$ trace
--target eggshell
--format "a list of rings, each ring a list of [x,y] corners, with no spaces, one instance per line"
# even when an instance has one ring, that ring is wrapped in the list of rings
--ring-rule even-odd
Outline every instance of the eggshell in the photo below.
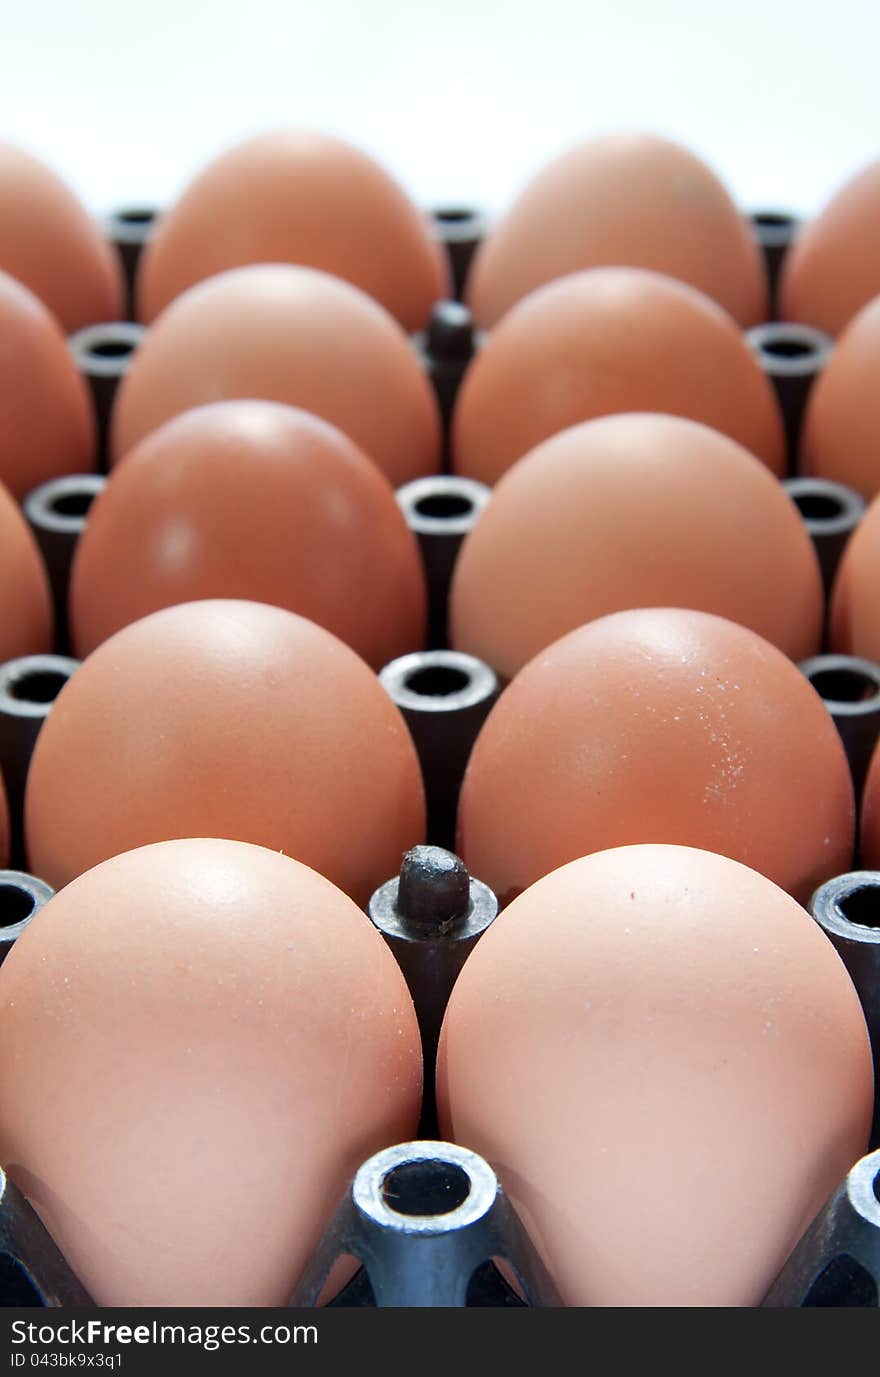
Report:
[[[567,1304],[597,1306],[742,1306],[759,1304],[800,1234],[866,1146],[872,1107],[872,1063],[865,1023],[852,983],[828,939],[791,898],[755,871],[721,856],[679,846],[639,845],[577,859],[536,883],[496,920],[469,958],[451,996],[442,1032],[437,1077],[443,1133],[489,1158],[539,1246]]]
[[[404,332],[384,310],[356,288],[313,269],[281,265],[243,267],[220,275],[189,289],[164,312],[140,346],[118,391],[112,419],[111,447],[116,460],[170,417],[201,404],[224,399],[259,398],[301,406],[338,426],[380,466],[395,486],[439,468],[441,435],[439,414],[432,388]]]
[[[313,132],[291,130],[260,135],[231,148],[201,171],[158,225],[140,261],[137,285],[139,318],[149,323],[175,297],[199,280],[248,263],[291,262],[315,267],[351,282],[382,304],[408,331],[423,329],[434,301],[450,293],[449,268],[439,243],[430,231],[428,222],[384,169],[366,154],[335,138]]]
[[[880,662],[880,608],[876,592],[880,586],[880,495],[870,505],[846,545],[838,567],[832,591],[830,610],[830,648],[837,653],[853,655]]]
[[[468,867],[506,901],[555,868],[579,856],[611,847],[644,842],[681,844],[718,852],[753,867],[804,902],[823,880],[850,868],[854,829],[852,784],[842,744],[824,703],[795,665],[756,633],[715,615],[678,609],[639,609],[610,614],[566,635],[525,665],[494,707],[476,740],[463,783],[458,816],[458,850]]]
[[[863,866],[870,869],[880,869],[880,749],[875,747],[866,776],[861,801],[860,824],[860,859]]]
[[[533,292],[514,307],[492,333],[465,375],[453,417],[453,457],[456,470],[492,485],[512,463],[544,439],[576,423],[609,413],[641,411],[672,413],[700,421],[740,442],[779,476],[785,470],[785,442],[779,409],[772,387],[730,315],[689,285],[635,268],[600,268],[562,278]]]
[[[286,610],[250,602],[210,600],[164,609],[121,630],[92,653],[61,691],[38,738],[26,786],[25,825],[31,868],[56,888],[107,857],[150,842],[201,835],[254,842],[295,857],[327,877],[362,904],[399,866],[401,853],[424,839],[424,800],[418,761],[404,721],[368,666],[329,632]]]
[[[870,499],[880,491],[880,400],[876,382],[880,361],[880,301],[879,297],[863,309],[846,328],[837,343],[828,362],[811,389],[802,427],[800,467],[803,472],[843,483]]]
[[[48,652],[52,649],[54,614],[46,569],[32,533],[20,509],[5,489],[0,484],[0,662],[26,655]]]
[[[779,286],[780,316],[784,319],[806,323],[833,335],[838,335],[863,306],[880,293],[880,245],[877,240],[876,227],[880,213],[880,163],[878,159],[842,185],[813,220],[803,225],[784,259]]]
[[[82,876],[49,902],[18,941],[0,971],[0,1156],[31,1201],[99,1306],[282,1306],[309,1257],[348,1179],[366,1155],[415,1133],[422,1080],[419,1037],[411,1000],[396,962],[367,919],[338,889],[302,864],[258,847],[220,840],[177,840],[121,854]]]
[[[58,324],[33,293],[0,270],[0,480],[19,499],[41,483],[62,474],[90,470],[94,467],[95,427],[90,396]]]
[[[375,464],[336,428],[306,412],[269,401],[232,401],[203,406],[174,418],[142,441],[113,473],[91,513],[76,553],[71,582],[71,622],[77,655],[83,656],[121,627],[166,605],[214,597],[243,598],[290,608],[332,631],[378,669],[395,657],[424,645],[427,612],[424,571],[418,549],[390,486]]]
[[[43,163],[19,148],[0,142],[0,268],[21,282],[42,301],[67,334],[90,324],[120,319],[123,309],[123,279],[116,252],[71,190]]]
[[[659,604],[701,608],[749,626],[795,659],[819,653],[825,607],[816,552],[796,508],[767,468],[732,440],[696,422],[662,415],[623,414],[581,423],[543,442],[504,474],[458,556],[451,590],[450,622],[453,647],[481,657],[509,679],[541,649],[581,624],[613,611]]]
[[[618,133],[581,142],[547,165],[530,181],[478,250],[467,284],[467,297],[479,324],[491,328],[515,302],[543,284],[579,270],[601,266],[627,265],[650,269],[689,283],[721,304],[745,328],[767,319],[768,293],[766,274],[757,242],[723,184],[703,162],[686,149],[666,139],[639,133]]]

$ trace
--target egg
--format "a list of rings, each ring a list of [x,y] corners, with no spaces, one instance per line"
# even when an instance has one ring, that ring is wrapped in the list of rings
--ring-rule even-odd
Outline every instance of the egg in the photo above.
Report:
[[[136,849],[108,860],[67,886],[33,919],[0,970],[0,1156],[99,1306],[280,1306],[285,1304],[345,1185],[365,1155],[415,1133],[422,1081],[419,1036],[411,1001],[397,964],[363,913],[332,884],[291,858],[240,842],[182,839]]]
[[[877,394],[876,377],[880,362],[880,297],[862,310],[843,331],[824,369],[813,385],[808,399],[801,436],[800,467],[802,472],[845,484],[869,499],[880,491],[880,398]]]
[[[591,267],[625,265],[646,268],[685,281],[720,303],[744,328],[768,319],[768,284],[759,246],[728,192],[709,167],[688,150],[664,138],[638,133],[619,133],[583,141],[549,163],[526,186],[480,247],[467,282],[467,298],[480,325],[491,328],[514,303],[548,281]]]
[[[123,309],[123,282],[121,268],[114,250],[72,191],[45,165],[24,150],[0,142],[0,269],[14,277],[36,295],[67,334],[89,324],[119,319]]]
[[[880,744],[873,751],[865,780],[861,801],[860,824],[860,855],[861,863],[864,867],[874,870],[880,869]]]
[[[845,546],[835,577],[830,603],[829,640],[831,650],[836,653],[856,656],[880,662],[880,610],[877,605],[877,589],[880,582],[880,494],[871,504]]]
[[[300,406],[337,426],[376,462],[395,486],[437,470],[440,460],[441,432],[439,413],[431,386],[404,332],[383,309],[355,287],[311,268],[260,264],[223,273],[189,289],[165,310],[140,346],[118,390],[111,423],[111,451],[115,461],[166,420],[195,406],[224,399],[266,399]]]
[[[729,436],[763,460],[778,477],[786,470],[785,437],[774,390],[732,318],[711,300],[683,283],[640,269],[610,267],[578,273],[539,288],[512,308],[491,334],[464,377],[453,417],[452,447],[455,470],[490,484],[540,441],[576,423],[610,413],[641,411],[669,413],[695,419]]]
[[[508,679],[544,647],[580,625],[615,610],[658,604],[699,608],[747,625],[796,659],[819,652],[824,611],[821,577],[815,550],[795,506],[767,468],[735,442],[699,423],[676,417],[646,414],[623,414],[590,420],[545,440],[504,474],[457,558],[450,597],[451,644],[488,662]]]
[[[617,612],[576,629],[540,653],[521,670],[490,713],[476,741],[463,781],[458,814],[458,851],[467,866],[505,902],[560,865],[588,853],[641,842],[680,844],[714,851],[749,865],[803,901],[828,877],[850,868],[854,827],[853,791],[843,746],[824,703],[795,665],[781,652],[751,630],[702,611],[649,608]]]
[[[283,605],[332,631],[377,669],[393,658],[424,644],[427,615],[425,578],[418,548],[387,480],[375,464],[335,427],[304,411],[267,401],[228,401],[206,405],[174,417],[143,440],[113,472],[88,521],[78,545],[71,580],[71,622],[76,653],[83,657],[119,628],[165,606],[217,596]]]
[[[4,487],[0,484],[0,663],[22,656],[48,652],[52,650],[54,616],[52,599],[46,568],[33,535],[19,507]]]
[[[134,847],[178,837],[213,836],[256,843],[295,857],[327,877],[363,906],[375,888],[398,869],[402,853],[424,839],[424,795],[416,754],[402,717],[364,661],[328,631],[287,610],[246,601],[207,600],[160,610],[118,632],[94,651],[61,691],[38,737],[26,785],[25,830],[31,869],[57,889],[95,864]]]
[[[87,385],[78,372],[60,327],[33,293],[0,270],[0,436],[0,481],[19,499],[45,480],[67,473],[93,469],[96,442],[95,425]]]
[[[838,189],[814,219],[802,225],[785,259],[779,284],[780,318],[812,325],[832,335],[838,335],[863,306],[880,293],[880,246],[877,241],[876,226],[880,211],[880,163],[879,159],[861,170]]]
[[[448,263],[427,219],[383,168],[364,153],[339,139],[308,131],[288,130],[259,135],[235,146],[214,160],[189,184],[174,206],[161,218],[140,260],[137,283],[138,318],[151,322],[168,303],[199,280],[244,264],[289,262],[311,266],[347,280],[381,303],[410,332],[424,327],[434,301],[451,293]]]
[[[872,1063],[865,1022],[853,985],[830,942],[793,899],[760,874],[728,858],[688,847],[647,844],[607,850],[573,861],[537,882],[500,915],[470,956],[454,988],[444,1021],[437,1070],[442,1131],[493,1163],[569,1306],[746,1306],[759,1304],[794,1244],[867,1143],[872,1101]]]

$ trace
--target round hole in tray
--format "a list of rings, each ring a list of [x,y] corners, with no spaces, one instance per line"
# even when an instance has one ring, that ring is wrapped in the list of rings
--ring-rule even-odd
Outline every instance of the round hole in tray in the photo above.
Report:
[[[435,220],[441,223],[460,223],[468,221],[474,218],[474,212],[466,208],[455,207],[439,208],[432,213]]]
[[[22,676],[10,685],[9,692],[13,698],[33,703],[48,704],[53,702],[66,684],[69,676],[59,672],[50,670],[36,670]]]
[[[439,1160],[409,1161],[391,1170],[384,1178],[382,1190],[384,1203],[396,1213],[407,1216],[436,1216],[450,1213],[462,1205],[470,1193],[470,1180],[465,1170],[455,1164]]]
[[[451,666],[439,665],[430,665],[415,670],[405,678],[405,686],[410,692],[426,697],[447,697],[458,693],[468,688],[471,682],[470,676],[466,671]]]
[[[32,914],[35,906],[35,900],[33,895],[19,885],[12,882],[0,882],[0,929],[13,927],[24,921]]]
[[[96,494],[92,492],[83,491],[63,493],[52,499],[50,505],[53,512],[60,516],[80,518],[84,517],[88,514]]]
[[[459,493],[438,493],[426,495],[415,502],[415,510],[422,516],[437,519],[458,519],[470,515],[474,509],[474,504],[471,498]]]
[[[845,507],[841,500],[832,494],[805,492],[794,497],[795,504],[804,519],[814,521],[835,521],[844,513]]]
[[[861,670],[844,668],[822,669],[810,676],[810,681],[815,689],[826,702],[848,703],[853,704],[867,701],[877,696],[880,687],[875,679]]]
[[[134,351],[135,345],[131,340],[111,339],[99,341],[88,346],[89,355],[100,358],[120,358],[130,356]]]
[[[792,227],[795,222],[795,216],[781,212],[761,211],[754,214],[752,218],[755,224],[762,227],[785,229]]]
[[[880,928],[880,886],[863,885],[854,889],[838,901],[838,907],[848,922],[860,926],[871,928]]]
[[[760,347],[763,353],[772,357],[788,359],[802,358],[819,353],[816,347],[813,343],[802,338],[781,336],[761,343]]]

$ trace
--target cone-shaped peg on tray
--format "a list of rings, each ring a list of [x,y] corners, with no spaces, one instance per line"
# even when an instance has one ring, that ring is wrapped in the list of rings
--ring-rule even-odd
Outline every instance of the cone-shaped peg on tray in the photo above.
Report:
[[[441,1025],[452,987],[468,955],[497,914],[498,906],[494,893],[484,884],[471,876],[461,859],[438,846],[417,846],[405,854],[399,875],[376,889],[367,912],[397,960],[409,987],[419,1024],[425,1069],[422,1130],[429,1134],[436,1132],[436,1108],[434,1100],[434,1069]]]
[[[491,1259],[500,1258],[510,1267],[529,1305],[551,1306],[560,1304],[553,1283],[490,1166],[480,1156],[464,1148],[443,1142],[417,1141],[392,1147],[373,1156],[360,1168],[293,1294],[291,1306],[314,1306],[335,1261],[345,1253],[362,1262],[377,1307],[466,1307],[473,1277]]]
[[[457,803],[462,781],[474,742],[500,691],[500,682],[492,669],[482,660],[462,652],[434,650],[398,657],[380,670],[380,681],[404,717],[413,739],[423,775],[427,806],[427,841],[438,846],[454,847]]]
[[[464,294],[464,289],[471,262],[478,247],[486,235],[488,227],[486,215],[477,208],[457,205],[436,206],[429,211],[436,238],[443,244],[448,256],[452,273],[455,298],[461,300]]]
[[[81,1285],[35,1212],[4,1170],[0,1169],[0,1307],[42,1307],[93,1306],[92,1299]]]
[[[880,871],[859,870],[832,878],[816,891],[810,903],[810,912],[832,943],[846,966],[862,1005],[872,1049],[876,1087],[880,1087]],[[875,1091],[875,1104],[870,1146],[880,1146],[880,1095]]]
[[[769,1308],[877,1307],[880,1290],[880,1152],[873,1152],[855,1164],[840,1187],[797,1244],[763,1303]]]
[[[790,474],[795,472],[804,412],[811,387],[830,357],[833,341],[822,332],[804,325],[781,322],[761,324],[747,331],[747,338],[760,364],[774,386],[780,406],[786,434]]]
[[[54,890],[42,880],[26,872],[14,870],[0,870],[0,964],[5,959],[15,942],[42,907],[53,897]]]
[[[820,655],[800,662],[799,668],[822,698],[836,725],[845,749],[853,780],[856,802],[860,800],[869,763],[880,732],[880,665],[864,658],[842,655]]]
[[[56,644],[59,650],[69,649],[68,598],[71,568],[78,540],[85,526],[92,503],[104,488],[107,479],[97,474],[75,474],[53,479],[40,485],[26,496],[23,506],[24,513],[38,544],[48,572],[55,612]]]
[[[764,258],[770,289],[771,303],[774,310],[779,275],[785,255],[793,242],[801,223],[799,218],[789,211],[759,208],[748,216]]]
[[[817,477],[797,476],[784,481],[783,486],[798,509],[815,547],[820,566],[826,597],[830,594],[839,561],[847,542],[861,520],[866,508],[865,500],[849,486]]]
[[[72,658],[54,655],[34,655],[17,658],[0,665],[0,768],[6,788],[10,819],[11,854],[15,865],[24,862],[23,809],[26,780],[31,757],[38,734],[57,696],[80,663]]]
[[[159,213],[155,208],[144,206],[126,206],[111,211],[104,219],[104,232],[116,248],[121,260],[126,283],[128,316],[132,321],[135,317],[135,285],[140,258],[144,247],[154,229]]]
[[[476,330],[470,310],[459,301],[440,301],[434,307],[425,330],[413,335],[413,343],[422,360],[434,387],[445,431],[448,435],[453,410],[459,386],[485,335]]]
[[[418,540],[428,581],[429,603],[428,649],[443,649],[446,645],[448,594],[455,562],[462,543],[490,499],[490,489],[478,481],[452,475],[438,475],[415,480],[399,488],[396,495],[409,527]]]

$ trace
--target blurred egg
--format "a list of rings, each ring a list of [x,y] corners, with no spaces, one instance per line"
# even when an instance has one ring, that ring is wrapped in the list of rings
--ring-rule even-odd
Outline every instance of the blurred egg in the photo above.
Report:
[[[351,282],[378,301],[410,332],[424,328],[434,301],[450,293],[448,264],[427,220],[385,170],[363,152],[335,138],[312,132],[290,130],[260,135],[231,148],[202,170],[159,224],[141,259],[137,284],[139,317],[148,323],[172,300],[197,281],[232,268],[253,263],[297,263],[320,269]]]
[[[877,378],[880,367],[880,301],[879,297],[863,309],[846,328],[837,343],[827,364],[814,383],[809,396],[802,429],[800,463],[801,472],[843,483],[870,499],[880,491],[880,394],[877,387]]]
[[[740,442],[779,476],[785,470],[785,442],[778,404],[771,385],[731,317],[707,297],[686,285],[655,273],[633,268],[600,268],[559,279],[518,302],[492,333],[464,377],[453,418],[453,454],[455,470],[491,484],[516,460],[546,438],[578,422],[609,413],[641,411],[670,413],[700,421]]]
[[[497,919],[470,956],[452,993],[441,1037],[437,1079],[443,1133],[493,1162],[551,1270],[566,1304],[584,1306],[757,1306],[804,1229],[867,1145],[872,1103],[872,1063],[864,1016],[846,970],[823,932],[788,895],[755,871],[722,856],[678,846],[638,845],[579,858],[536,883]]]
[[[858,656],[880,663],[880,601],[877,596],[880,585],[880,495],[870,505],[846,545],[837,570],[831,596],[829,637],[831,650],[836,653]]]
[[[0,973],[0,1154],[83,1283],[100,1306],[284,1306],[349,1177],[366,1155],[415,1133],[422,1081],[419,1036],[411,1002],[399,967],[368,920],[344,894],[305,866],[263,848],[218,840],[178,840],[121,854],[80,877],[50,901],[18,940]]]
[[[785,255],[779,284],[780,318],[804,323],[834,335],[840,333],[856,313],[880,292],[880,245],[876,230],[880,212],[880,163],[879,159],[860,171],[839,188],[814,219],[802,225],[794,243]]]
[[[46,568],[33,535],[20,509],[4,487],[0,484],[0,662],[27,655],[49,652],[53,646],[54,612]]]
[[[63,688],[38,737],[26,786],[25,827],[31,869],[57,888],[100,861],[134,847],[175,837],[213,836],[253,842],[295,857],[324,875],[362,904],[399,866],[401,853],[423,840],[424,804],[420,771],[411,738],[399,712],[364,661],[329,632],[288,611],[251,602],[214,600],[169,607],[122,629],[92,653]]]
[[[794,659],[805,658],[819,651],[824,609],[821,578],[814,548],[795,506],[767,468],[732,440],[696,422],[664,415],[620,414],[583,423],[546,440],[504,474],[462,549],[455,567],[450,602],[451,640],[455,648],[479,656],[509,679],[542,648],[582,624],[610,612],[641,606],[697,607],[751,627]]]
[[[745,328],[767,319],[767,279],[760,251],[747,223],[714,172],[688,150],[664,138],[642,134],[615,134],[581,142],[543,168],[527,185],[478,250],[467,284],[467,296],[479,325],[491,328],[515,302],[548,281],[588,268],[621,265],[650,269],[686,281],[721,304]]]
[[[873,752],[864,785],[861,802],[860,825],[860,856],[861,864],[870,869],[880,869],[880,742]]]
[[[0,267],[33,292],[53,315],[66,334],[88,325],[120,319],[123,308],[123,279],[116,251],[70,189],[42,162],[22,150],[4,143],[0,145]]]
[[[377,669],[393,658],[423,646],[426,623],[425,578],[419,552],[389,483],[378,469],[340,430],[306,412],[271,401],[229,401],[201,407],[170,420],[143,440],[113,472],[100,498],[94,503],[76,553],[71,582],[71,624],[76,653],[82,657],[119,628],[165,606],[205,598],[238,598],[284,606],[329,629]]]
[[[58,324],[33,293],[0,270],[0,480],[18,499],[46,480],[68,473],[90,470],[94,467],[95,429],[91,399]]]
[[[431,385],[405,333],[383,309],[355,287],[313,269],[283,265],[264,265],[238,268],[190,288],[167,308],[139,347],[119,388],[112,418],[111,448],[117,460],[166,420],[197,405],[225,399],[261,398],[300,406],[337,426],[376,462],[395,486],[435,471],[439,465],[441,436],[439,414]]]
[[[477,738],[463,782],[458,817],[458,850],[468,867],[506,901],[561,864],[585,854],[631,843],[656,842],[700,847],[743,861],[804,902],[819,884],[851,864],[854,826],[852,785],[843,746],[824,703],[795,665],[781,652],[747,628],[705,612],[651,608],[614,613],[569,633],[531,660],[502,694]]]

